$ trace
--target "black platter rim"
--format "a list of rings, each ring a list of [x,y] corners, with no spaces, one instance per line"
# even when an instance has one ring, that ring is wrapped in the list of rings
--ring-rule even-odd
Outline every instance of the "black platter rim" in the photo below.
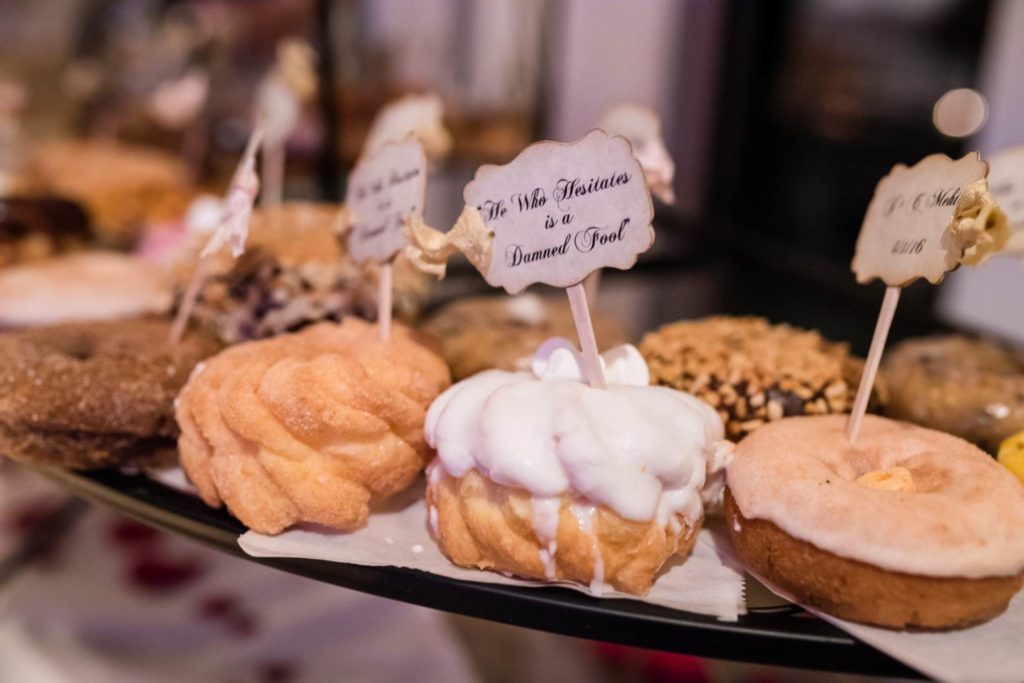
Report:
[[[243,553],[236,539],[246,528],[223,510],[209,508],[197,498],[164,485],[145,476],[116,471],[76,472],[44,467],[40,471],[76,495],[112,507],[144,523],[184,535],[225,552],[273,568],[334,585],[429,608],[564,635],[723,660],[881,676],[920,677],[918,673],[828,623],[807,615],[794,607],[751,611],[732,622],[628,600],[601,600],[563,588],[527,588],[462,581],[411,569],[367,566],[302,559],[254,558]]]

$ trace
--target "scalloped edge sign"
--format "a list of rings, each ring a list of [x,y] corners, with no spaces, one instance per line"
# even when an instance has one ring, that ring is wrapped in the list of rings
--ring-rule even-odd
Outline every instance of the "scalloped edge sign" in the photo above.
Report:
[[[977,152],[971,152],[956,161],[943,154],[929,155],[913,166],[897,164],[878,184],[865,216],[857,242],[852,267],[858,282],[864,284],[877,278],[891,286],[903,286],[923,277],[933,284],[940,282],[945,274],[959,265],[963,253],[953,236],[950,226],[960,199],[971,185],[987,177],[988,165]]]
[[[487,227],[493,232],[492,258],[485,279],[491,286],[502,287],[513,295],[538,282],[565,289],[580,282],[592,272],[606,266],[624,270],[633,267],[638,256],[653,245],[653,206],[643,172],[628,141],[595,128],[575,143],[539,142],[528,147],[506,166],[482,165],[464,191],[464,203],[476,208]]]
[[[426,157],[421,143],[412,135],[399,142],[388,143],[360,161],[350,175],[346,195],[346,203],[351,227],[348,236],[348,249],[355,262],[368,261],[387,262],[408,243],[408,239],[402,230],[410,215],[421,215],[424,209],[426,185]]]

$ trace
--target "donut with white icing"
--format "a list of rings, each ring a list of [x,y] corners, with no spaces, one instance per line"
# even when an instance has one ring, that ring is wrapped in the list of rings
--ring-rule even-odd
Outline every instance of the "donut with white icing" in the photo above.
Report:
[[[803,603],[844,619],[894,628],[957,628],[984,621],[1001,613],[1024,581],[1024,487],[981,450],[954,436],[868,414],[857,442],[852,445],[845,436],[846,416],[792,417],[764,426],[740,442],[727,472],[726,512],[736,552],[753,572]]]
[[[713,409],[686,393],[650,385],[646,365],[636,348],[623,345],[604,354],[608,389],[593,389],[581,380],[579,355],[567,341],[555,339],[545,343],[535,357],[532,372],[485,371],[452,386],[429,407],[425,429],[427,441],[439,454],[428,471],[427,499],[431,528],[443,552],[456,564],[542,580],[564,580],[588,584],[597,595],[607,586],[634,594],[646,593],[665,561],[676,553],[689,554],[702,521],[705,503],[721,497],[723,471],[732,447],[723,437],[723,425]]]

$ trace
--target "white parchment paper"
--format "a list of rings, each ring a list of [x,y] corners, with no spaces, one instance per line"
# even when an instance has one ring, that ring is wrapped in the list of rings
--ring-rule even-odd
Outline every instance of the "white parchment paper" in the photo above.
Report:
[[[778,596],[801,607],[897,660],[935,680],[950,683],[1019,683],[1024,680],[1024,592],[1018,593],[1004,614],[986,623],[967,629],[939,632],[904,632],[858,624],[833,617],[799,602],[786,592],[755,576],[754,578]],[[727,557],[732,553],[729,544],[720,551]]]
[[[296,557],[371,566],[390,566],[416,569],[460,580],[541,588],[550,584],[507,577],[498,573],[459,568],[442,555],[427,529],[425,505],[421,487],[417,487],[388,509],[376,511],[363,529],[347,534],[309,527],[296,528],[273,537],[249,531],[239,538],[239,544],[246,553],[255,557]],[[733,621],[745,612],[742,573],[725,563],[716,548],[715,540],[710,532],[702,529],[693,553],[685,562],[675,559],[657,580],[648,595],[642,598],[608,589],[603,598],[627,598]],[[589,593],[588,588],[568,583],[557,584]]]

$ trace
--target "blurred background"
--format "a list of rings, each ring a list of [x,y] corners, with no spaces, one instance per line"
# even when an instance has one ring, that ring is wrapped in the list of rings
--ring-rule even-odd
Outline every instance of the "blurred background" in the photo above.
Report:
[[[481,163],[506,163],[533,140],[579,138],[614,104],[633,101],[660,114],[666,146],[676,164],[674,206],[656,202],[657,245],[629,272],[606,274],[600,304],[623,317],[635,335],[665,321],[717,312],[758,314],[812,328],[865,353],[883,288],[857,286],[849,269],[856,235],[876,182],[896,163],[912,163],[934,151],[956,156],[975,149],[987,155],[1024,142],[1024,3],[1007,0],[684,0],[99,0],[0,0],[0,191],[35,143],[55,137],[105,138],[147,145],[187,159],[200,185],[220,194],[250,131],[252,103],[281,39],[299,36],[315,49],[318,94],[303,104],[298,124],[288,138],[285,197],[339,199],[377,110],[405,93],[439,93],[455,146],[430,181],[426,218],[435,227],[451,226],[462,207],[461,189]],[[455,623],[453,628],[483,681],[615,676],[614,680],[804,680],[807,674],[682,660],[650,664],[651,654],[599,651],[589,644],[492,626]],[[893,327],[893,339],[955,325],[1024,341],[1024,296],[1024,272],[1017,256],[1001,256],[977,271],[955,273],[940,286],[910,286]],[[187,116],[159,110],[157,93],[174,85],[202,89],[199,105]],[[465,263],[442,285],[439,301],[486,287]]]
[[[864,351],[880,290],[854,286],[848,266],[859,225],[876,181],[895,163],[911,163],[930,153],[995,152],[1024,140],[1024,87],[1014,73],[1021,60],[1024,8],[1007,0],[790,0],[778,2],[559,0],[288,1],[46,0],[0,3],[0,111],[5,119],[0,161],[16,165],[20,146],[54,135],[108,136],[191,155],[210,188],[219,188],[246,138],[254,94],[274,59],[277,40],[299,35],[316,48],[322,93],[305,105],[301,121],[288,140],[287,197],[339,197],[374,115],[382,104],[406,92],[439,92],[456,146],[431,183],[427,222],[450,226],[461,207],[460,188],[480,163],[503,163],[536,139],[572,140],[587,132],[611,104],[632,102],[651,107],[662,119],[667,146],[677,165],[674,207],[659,204],[658,243],[635,272],[610,276],[609,304],[628,309],[635,332],[664,320],[710,311],[757,312],[817,328]],[[1024,339],[1024,311],[992,293],[1024,284],[1016,259],[1001,258],[979,273],[957,273],[943,287],[913,286],[893,333],[898,338],[949,321]],[[150,110],[155,91],[192,73],[208,79],[208,94],[193,125],[160,120]],[[850,305],[841,319],[834,316],[837,297]]]

